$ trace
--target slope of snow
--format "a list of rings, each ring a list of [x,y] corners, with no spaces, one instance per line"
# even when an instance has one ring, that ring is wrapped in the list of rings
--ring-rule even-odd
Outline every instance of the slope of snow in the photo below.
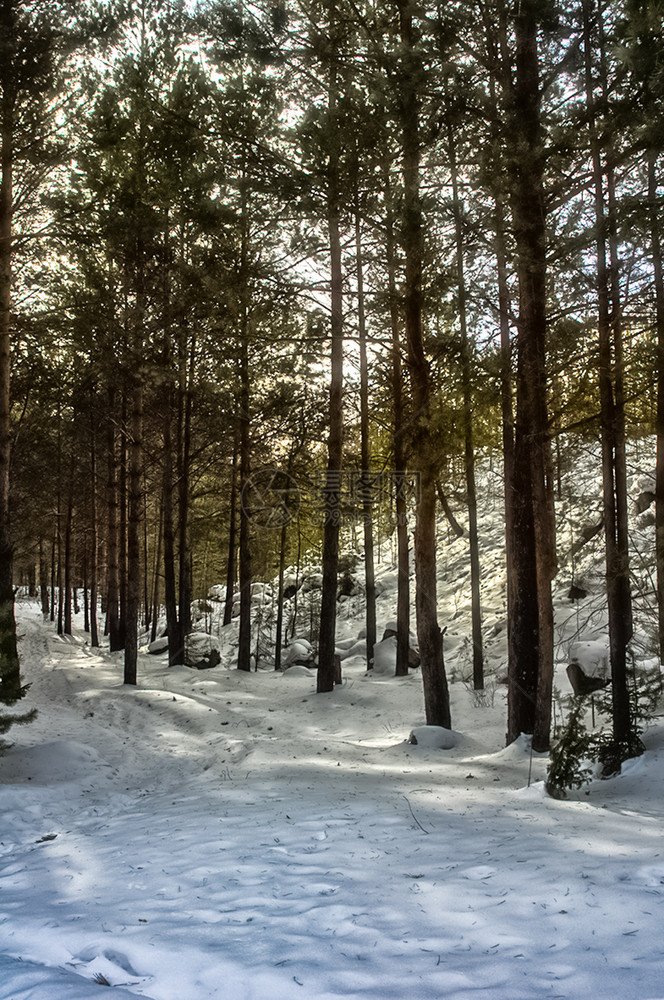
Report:
[[[106,983],[117,997],[143,996],[155,1000],[337,1000],[435,1000],[529,1000],[536,998],[651,1000],[664,997],[661,975],[664,914],[664,726],[646,733],[647,754],[627,764],[622,775],[555,802],[542,792],[546,760],[530,754],[526,739],[504,748],[505,690],[498,686],[493,703],[481,708],[463,683],[452,684],[455,745],[449,751],[406,743],[410,730],[424,723],[419,671],[405,678],[367,676],[360,656],[344,660],[344,684],[329,695],[316,695],[314,672],[242,674],[223,665],[207,672],[167,666],[166,655],[140,654],[138,689],[123,688],[122,655],[90,650],[80,632],[72,641],[56,637],[29,603],[19,606],[24,676],[32,685],[27,701],[40,709],[35,723],[11,731],[12,746],[0,759],[0,1000],[91,1000]]]
[[[644,736],[647,752],[610,781],[597,781],[560,802],[544,795],[546,758],[531,754],[525,737],[505,749],[504,537],[499,473],[486,464],[479,492],[487,687],[482,697],[468,689],[471,661],[467,542],[440,528],[439,606],[452,699],[453,734],[425,732],[420,672],[392,677],[393,643],[385,644],[386,673],[365,674],[361,592],[339,601],[338,636],[344,683],[329,694],[317,695],[315,674],[294,650],[282,675],[263,660],[251,675],[233,669],[238,622],[222,628],[217,617],[224,588],[215,587],[196,621],[210,627],[223,662],[212,670],[167,667],[167,653],[140,653],[137,689],[123,687],[122,655],[90,649],[80,629],[72,639],[58,638],[29,601],[18,606],[24,680],[32,684],[25,706],[40,709],[36,722],[9,732],[10,748],[0,756],[0,1000],[90,1000],[110,985],[114,997],[159,1000],[457,1000],[664,1000],[662,927],[664,923],[664,727],[658,719]],[[581,444],[567,470],[558,511],[560,570],[556,582],[556,718],[569,687],[565,671],[569,658],[605,648],[602,538],[579,545],[601,508],[596,455]],[[652,570],[654,530],[650,511],[631,511],[635,575],[635,654],[640,666],[655,666]],[[377,570],[379,639],[395,613],[396,569],[389,541]],[[314,619],[320,575],[314,564],[300,593],[298,635],[306,641],[306,624]],[[629,461],[634,498],[649,480],[653,448],[636,441]],[[262,584],[254,592],[260,619],[269,631],[274,589]],[[569,600],[572,583],[588,596]]]

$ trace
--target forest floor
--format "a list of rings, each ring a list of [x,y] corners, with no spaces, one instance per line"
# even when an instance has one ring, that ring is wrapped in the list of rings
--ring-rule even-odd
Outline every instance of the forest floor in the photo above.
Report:
[[[337,1000],[341,997],[368,1000],[541,1000],[661,1000],[664,996],[664,726],[656,721],[645,734],[646,753],[610,780],[595,781],[559,802],[544,794],[545,758],[530,753],[525,738],[505,749],[505,691],[498,685],[482,706],[461,680],[451,684],[455,747],[447,752],[407,743],[410,729],[424,722],[420,671],[403,678],[367,675],[361,657],[344,660],[344,684],[329,695],[315,695],[315,677],[306,671],[241,673],[224,665],[208,672],[167,666],[166,657],[140,653],[137,689],[122,686],[122,655],[90,648],[82,631],[70,639],[57,636],[28,601],[18,606],[24,679],[32,684],[27,701],[40,710],[36,722],[10,731],[11,746],[0,759],[0,1000],[92,1000],[106,984],[118,999],[139,996],[159,1000]]]

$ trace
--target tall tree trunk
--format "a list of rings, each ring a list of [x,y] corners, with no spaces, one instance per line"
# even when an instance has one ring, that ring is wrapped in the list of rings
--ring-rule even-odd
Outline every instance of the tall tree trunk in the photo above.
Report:
[[[504,207],[502,197],[497,195],[495,205],[495,224],[500,344],[500,372],[503,462],[506,549],[506,586],[508,649],[516,651],[512,634],[514,625],[512,613],[515,603],[516,576],[513,564],[513,554],[517,543],[515,538],[514,493],[515,480],[514,473],[514,412],[512,362],[512,343],[510,333],[510,320],[511,308],[509,287],[507,277],[507,263],[505,245]],[[514,662],[514,653],[509,658]]]
[[[251,670],[251,598],[252,576],[251,541],[251,525],[248,511],[242,502],[240,508],[239,562],[240,612],[238,654],[238,669],[248,672]],[[248,348],[248,327],[245,307],[242,325],[240,369],[240,473],[241,497],[251,474],[251,428],[250,405],[250,378]]]
[[[179,613],[180,631],[183,644],[191,630],[191,605],[193,597],[192,586],[190,538],[189,540],[191,455],[192,385],[195,361],[195,337],[192,333],[192,339],[189,362],[189,371],[187,371],[186,340],[186,331],[182,331],[182,340],[180,352],[179,420],[178,475],[179,549]]]
[[[64,560],[64,634],[72,635],[72,593],[73,547],[72,540],[74,493],[74,458],[72,453],[70,463],[66,514],[65,531]]]
[[[9,499],[10,495],[11,439],[10,408],[10,361],[12,261],[13,161],[13,135],[14,123],[13,86],[10,78],[10,67],[2,68],[1,142],[0,215],[0,701],[10,704],[19,699],[22,693],[17,645],[12,572],[13,550],[11,534]]]
[[[91,479],[90,524],[90,551],[91,555],[90,564],[90,639],[92,648],[99,646],[97,609],[98,599],[98,525],[97,502],[97,446],[94,416],[91,408],[90,423],[90,471]]]
[[[51,544],[50,582],[50,592],[51,596],[50,607],[50,621],[55,623],[56,593],[56,573],[57,551],[58,523],[56,512],[56,522],[53,529]]]
[[[593,0],[583,0],[585,82],[593,169],[596,243],[599,351],[599,378],[602,444],[603,499],[606,561],[606,576],[612,687],[614,741],[623,760],[630,755],[632,740],[631,714],[627,684],[627,648],[632,632],[627,529],[627,515],[622,348],[619,315],[619,294],[614,276],[615,259],[608,265],[607,238],[612,247],[612,258],[616,253],[613,211],[612,171],[603,169],[600,141],[597,133],[595,83],[591,29],[594,7]],[[599,43],[604,42],[600,9],[596,13]],[[600,87],[606,93],[605,73],[600,65]],[[611,155],[610,143],[607,156]]]
[[[118,502],[117,457],[115,425],[115,392],[111,387],[108,394],[108,409],[106,451],[107,465],[107,598],[107,628],[108,629],[110,652],[122,650],[124,643],[119,614],[119,544],[118,525],[119,517]]]
[[[88,634],[90,631],[89,604],[89,599],[88,586],[89,582],[88,577],[88,555],[87,546],[84,542],[83,557],[83,582],[82,580],[83,594],[84,624],[84,631]]]
[[[547,471],[550,466],[547,456],[549,446],[546,392],[546,214],[543,189],[544,157],[541,132],[537,8],[535,0],[523,0],[515,17],[516,75],[512,109],[513,148],[519,152],[512,165],[512,205],[519,285],[519,313],[517,347],[517,409],[515,435],[513,497],[515,506],[512,563],[518,586],[514,588],[508,695],[508,740],[516,739],[520,732],[532,733],[533,748],[541,752],[549,748],[553,667],[553,614],[550,583],[555,571],[555,547]]]
[[[129,426],[127,386],[123,385],[122,391],[121,414],[121,424],[118,473],[118,511],[119,515],[118,548],[119,623],[119,628],[124,649],[126,639],[127,619],[128,547],[128,531],[129,459],[130,445],[129,441],[131,430]]]
[[[284,580],[287,534],[288,523],[285,519],[281,527],[280,539],[278,580],[277,610],[275,644],[275,654],[274,658],[275,670],[281,670],[281,665],[283,638],[283,614],[284,592]]]
[[[358,325],[360,360],[361,458],[363,483],[362,490],[365,580],[365,614],[367,667],[372,666],[374,646],[376,642],[376,598],[374,556],[372,482],[370,471],[370,440],[368,367],[364,283],[364,266],[361,240],[359,195],[356,180],[355,201],[355,238],[356,272],[358,304]]]
[[[232,620],[233,602],[237,571],[237,487],[239,444],[239,423],[236,415],[231,476],[230,505],[228,533],[228,545],[226,583],[223,624],[228,625]]]
[[[394,230],[394,213],[389,166],[384,170],[384,189],[386,204],[386,247],[389,305],[390,311],[392,379],[394,479],[397,546],[397,643],[396,676],[406,676],[409,671],[410,626],[410,569],[406,471],[406,452],[404,410],[404,393],[402,355],[402,326],[399,296],[397,285],[396,240]]]
[[[331,48],[328,83],[328,128],[330,132],[327,177],[327,228],[330,252],[331,308],[328,457],[326,478],[322,569],[323,573],[320,613],[319,640],[319,662],[317,676],[317,692],[322,693],[333,691],[335,684],[335,647],[339,545],[340,485],[343,454],[343,292],[342,259],[340,232],[340,177],[338,129],[338,55],[336,50],[337,18],[335,0],[330,0],[329,29]]]
[[[137,650],[140,602],[141,560],[140,532],[143,502],[142,491],[142,433],[143,411],[143,388],[138,374],[137,383],[132,389],[131,432],[129,451],[129,481],[127,539],[127,576],[126,599],[124,676],[124,684],[134,685],[137,683]]]
[[[657,454],[656,477],[656,556],[657,578],[658,628],[660,662],[664,663],[664,273],[660,232],[661,204],[657,194],[657,176],[656,171],[657,153],[651,150],[648,155],[648,196],[651,248],[654,276],[655,308],[655,323],[657,350],[657,398],[656,421]]]
[[[44,620],[48,618],[50,611],[49,586],[48,583],[48,563],[46,553],[45,540],[40,532],[39,545],[39,581],[41,609]]]
[[[141,585],[141,523],[143,511],[142,483],[143,479],[143,418],[144,392],[142,374],[145,309],[145,282],[143,234],[140,228],[136,238],[135,291],[136,298],[133,318],[130,357],[132,361],[131,402],[128,448],[128,465],[126,591],[124,684],[137,685],[137,662]]]
[[[472,376],[471,353],[467,327],[466,288],[463,246],[463,212],[459,191],[458,171],[454,135],[450,124],[448,138],[455,228],[458,299],[457,304],[461,337],[461,352],[466,489],[469,524],[469,542],[471,577],[471,616],[473,659],[473,685],[475,690],[484,689],[484,659],[483,654],[478,527],[472,411]]]
[[[416,615],[427,724],[451,728],[450,699],[443,658],[442,633],[437,620],[436,511],[436,484],[437,464],[436,447],[429,428],[432,395],[430,371],[423,347],[422,292],[423,238],[420,186],[420,151],[418,86],[423,70],[415,52],[412,7],[408,2],[399,2],[400,32],[403,50],[401,107],[403,195],[404,203],[402,232],[405,262],[404,311],[406,337],[415,411],[412,458],[421,480],[415,535]]]
[[[163,461],[163,490],[162,494],[163,514],[164,579],[166,616],[168,637],[169,667],[183,663],[183,645],[178,621],[175,564],[175,541],[173,499],[173,447],[171,422],[172,418],[172,389],[169,385],[163,427],[164,456]]]
[[[159,523],[157,537],[157,545],[154,566],[152,602],[152,611],[150,637],[151,642],[156,641],[160,609],[160,590],[159,586],[162,557],[163,531],[163,492],[159,507]]]
[[[57,508],[57,575],[56,582],[58,597],[57,620],[57,634],[62,636],[64,629],[64,596],[63,573],[63,549],[62,526],[62,508],[61,485],[61,457],[59,449],[58,460],[58,485]]]

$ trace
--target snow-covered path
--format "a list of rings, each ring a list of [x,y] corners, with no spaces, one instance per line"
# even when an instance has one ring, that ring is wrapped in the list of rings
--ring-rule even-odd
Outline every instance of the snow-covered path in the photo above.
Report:
[[[543,795],[544,760],[532,760],[524,743],[503,750],[504,704],[500,693],[493,708],[477,708],[463,685],[454,685],[454,722],[461,735],[455,749],[445,752],[405,744],[409,729],[422,721],[421,678],[367,678],[359,661],[344,662],[346,683],[330,695],[316,695],[312,677],[218,669],[202,672],[165,666],[165,657],[141,656],[137,691],[122,686],[121,655],[90,651],[82,639],[59,640],[34,607],[20,608],[24,672],[39,719],[10,733],[15,746],[0,759],[0,1000],[87,1000],[98,995],[103,977],[118,997],[143,996],[159,1000],[272,1000],[354,998],[377,1000],[565,998],[569,1000],[652,1000],[664,997],[662,928],[664,924],[664,728],[653,729],[646,739],[650,751],[610,782],[599,782],[562,804]]]

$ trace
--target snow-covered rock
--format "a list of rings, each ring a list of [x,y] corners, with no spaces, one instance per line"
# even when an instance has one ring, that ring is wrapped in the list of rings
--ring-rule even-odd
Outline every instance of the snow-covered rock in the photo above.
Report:
[[[296,664],[306,665],[314,661],[314,654],[310,643],[305,639],[298,639],[293,641],[288,648],[285,663],[287,668]]]
[[[570,662],[578,664],[587,677],[594,677],[605,678],[610,676],[609,652],[607,640],[575,641],[570,648]]]
[[[168,649],[169,641],[167,636],[162,636],[148,644],[148,652],[151,654],[160,654]]]
[[[394,675],[396,670],[397,650],[397,642],[395,637],[391,636],[374,645],[373,668],[375,674]]]
[[[282,676],[285,678],[310,677],[315,677],[315,672],[302,664],[294,664],[294,665],[287,667],[283,672]]]
[[[407,741],[411,744],[429,748],[449,750],[455,747],[457,743],[457,739],[456,734],[452,731],[443,727],[428,725],[419,727],[415,727],[411,732]]]

